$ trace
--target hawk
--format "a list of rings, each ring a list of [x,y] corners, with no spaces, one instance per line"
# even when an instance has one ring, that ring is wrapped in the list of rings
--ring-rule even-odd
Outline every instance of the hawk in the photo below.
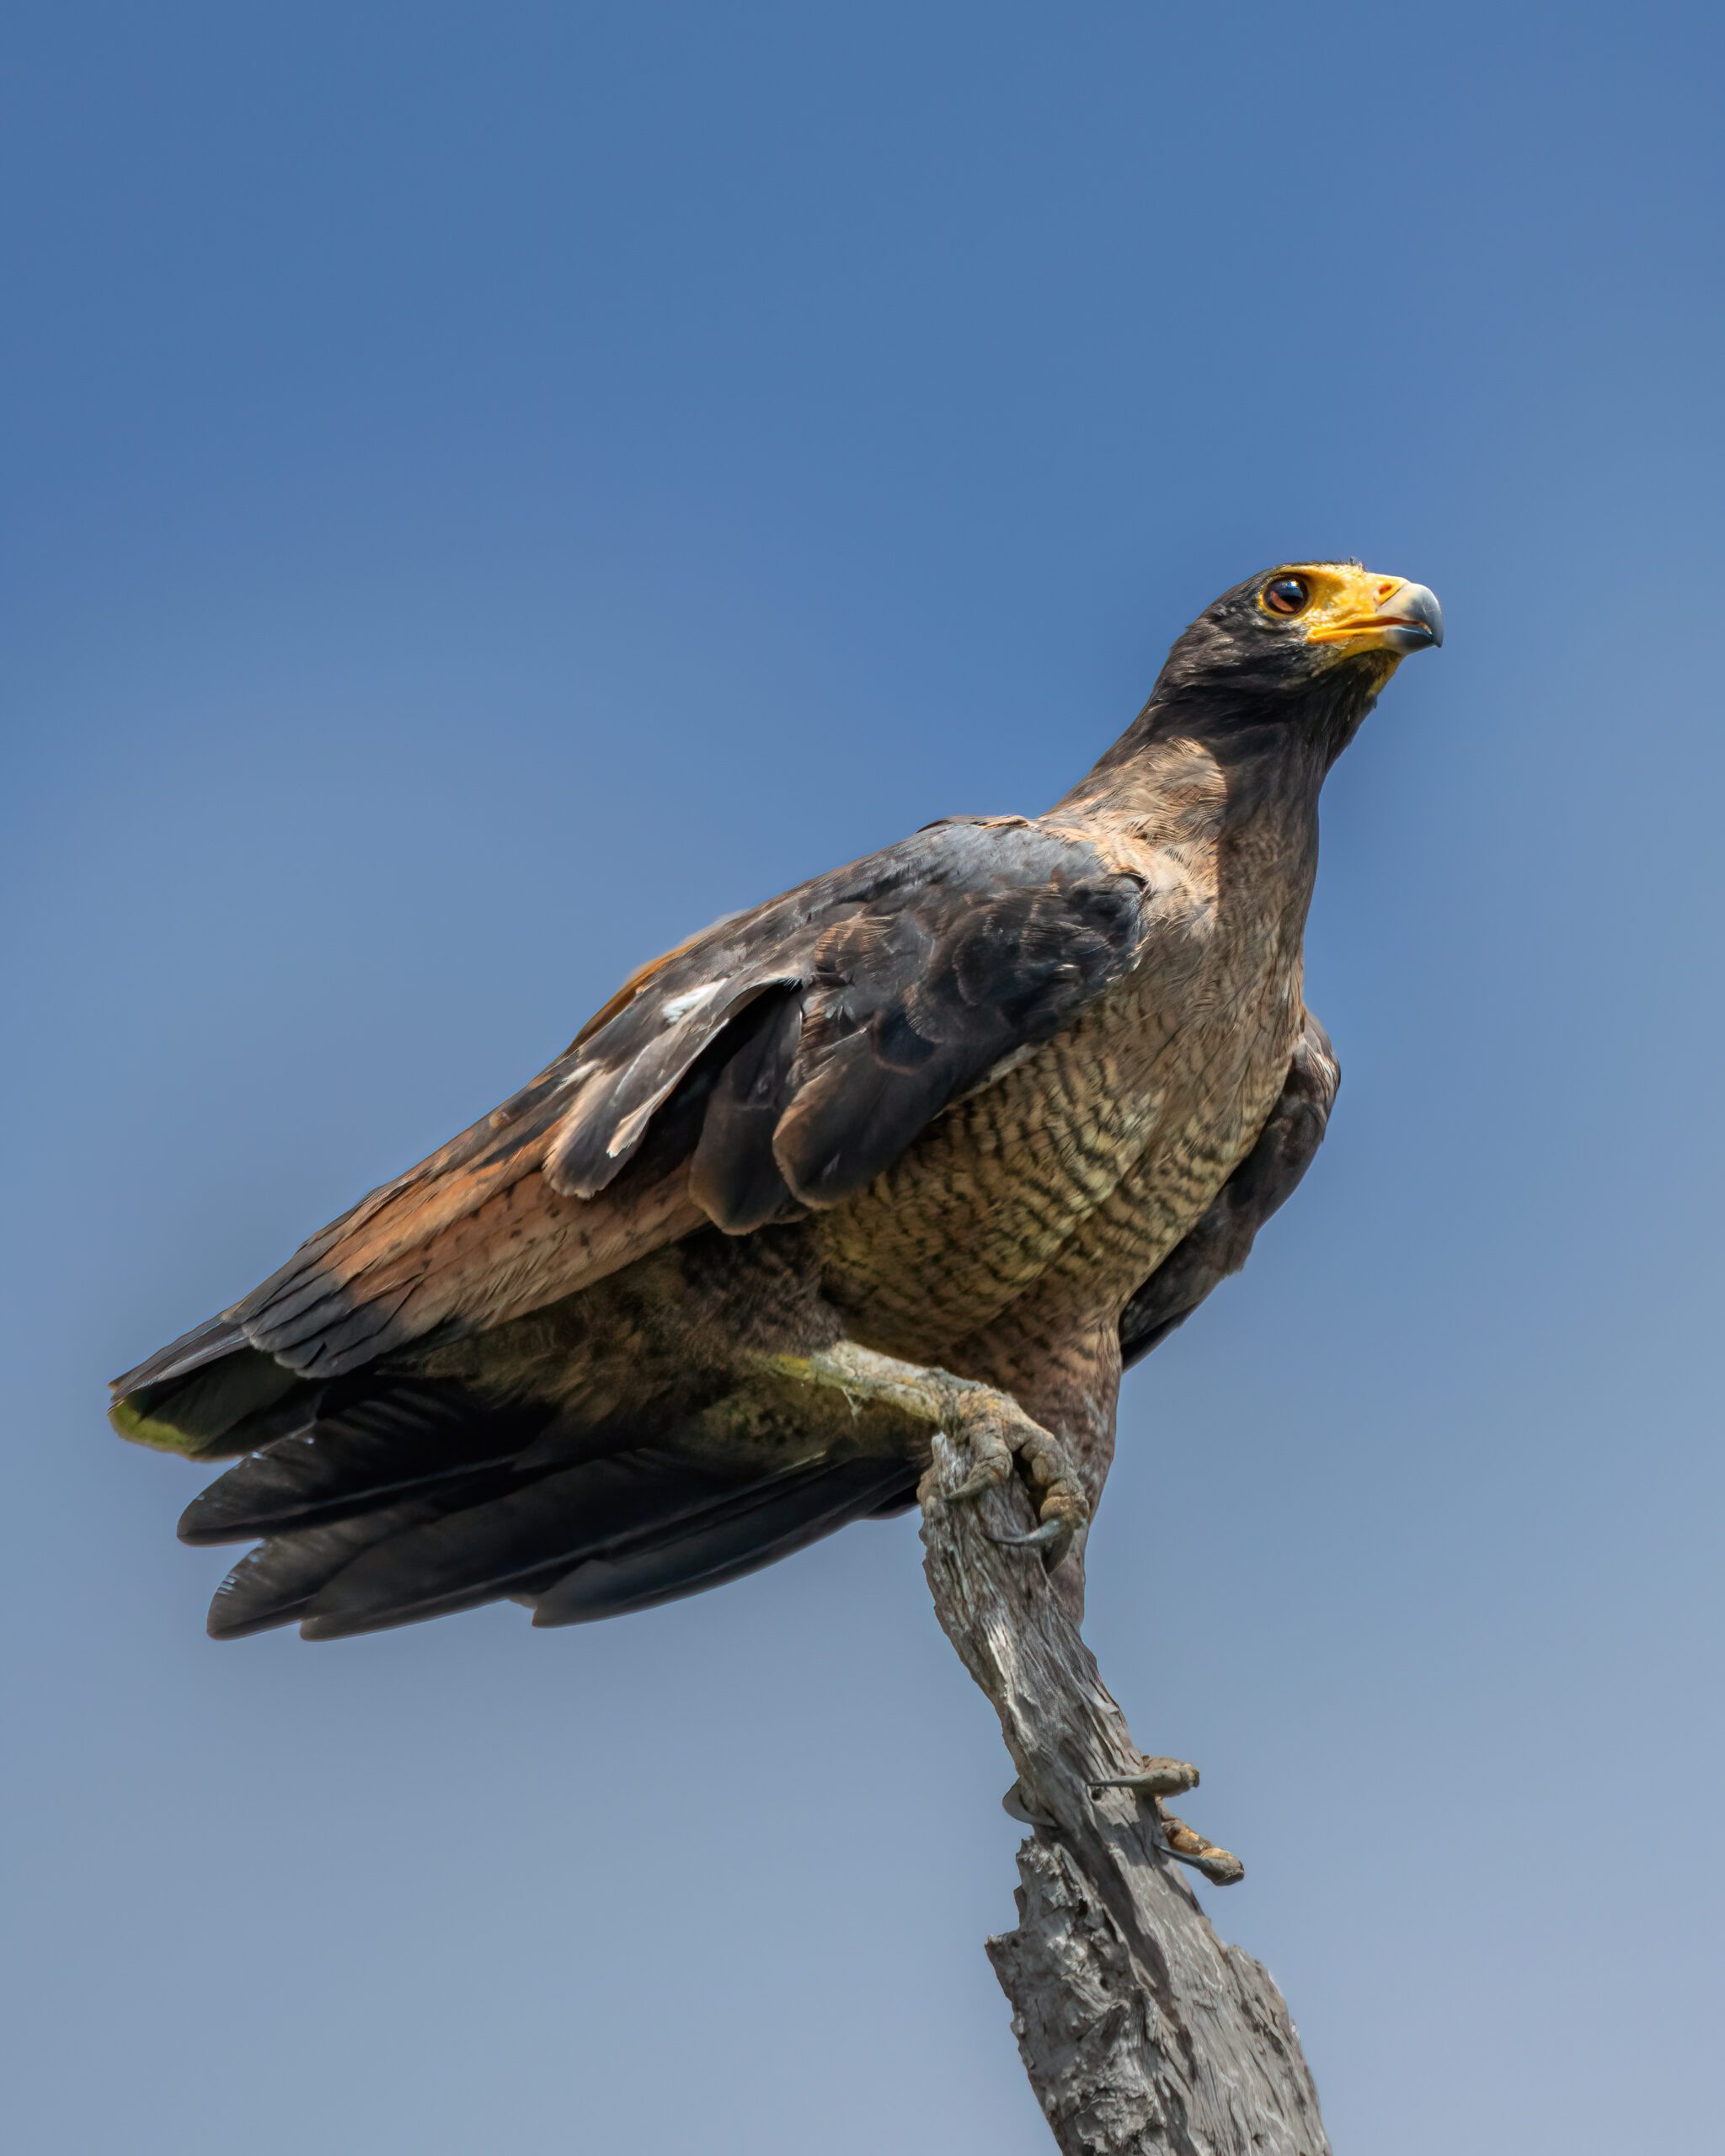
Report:
[[[1350,562],[1284,564],[1231,589],[1180,636],[1138,718],[1083,778],[1041,816],[956,817],[714,926],[635,973],[547,1068],[499,1108],[311,1238],[264,1284],[118,1380],[112,1419],[123,1435],[200,1460],[238,1460],[188,1508],[179,1531],[190,1543],[254,1542],[215,1596],[209,1630],[227,1639],[296,1621],[307,1638],[339,1637],[513,1598],[548,1626],[638,1609],[734,1578],[849,1524],[911,1505],[937,1428],[964,1440],[975,1463],[958,1497],[1022,1475],[1039,1518],[1022,1538],[1076,1607],[1086,1529],[1111,1462],[1120,1376],[1244,1262],[1258,1228],[1297,1184],[1322,1139],[1339,1077],[1327,1038],[1302,1000],[1302,953],[1322,782],[1403,656],[1443,639],[1431,591]]]

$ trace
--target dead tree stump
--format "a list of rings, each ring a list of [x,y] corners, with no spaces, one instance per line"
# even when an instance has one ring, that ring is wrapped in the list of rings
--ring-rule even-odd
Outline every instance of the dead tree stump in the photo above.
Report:
[[[1155,1792],[1190,1786],[1191,1770],[1140,1755],[1083,1639],[1033,1555],[996,1546],[988,1534],[1023,1530],[1023,1497],[1008,1489],[954,1507],[937,1497],[963,1478],[952,1445],[937,1437],[925,1495],[925,1568],[940,1623],[972,1676],[994,1705],[1018,1777],[1012,1807],[1034,1823],[1019,1853],[1018,1928],[987,1943],[990,1957],[1013,2009],[1012,2025],[1033,2087],[1064,2156],[1330,2156],[1314,2086],[1280,1991],[1258,1961],[1217,1938],[1169,1848],[1186,1848],[1213,1878],[1238,1877],[1239,1865],[1166,1816]],[[1097,1787],[1127,1775],[1143,1777],[1153,1790]]]

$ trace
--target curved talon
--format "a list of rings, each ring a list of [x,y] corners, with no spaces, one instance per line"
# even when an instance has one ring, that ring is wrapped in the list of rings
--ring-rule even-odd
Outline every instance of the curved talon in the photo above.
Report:
[[[1032,1810],[1026,1798],[1022,1780],[1016,1780],[1001,1798],[1001,1809],[1010,1817],[1021,1822],[1038,1828],[1049,1829],[1055,1828],[1058,1823],[1052,1817]]]
[[[986,1534],[985,1539],[999,1546],[1035,1550],[1045,1553],[1044,1562],[1050,1571],[1060,1562],[1071,1545],[1075,1532],[1071,1520],[1062,1516],[1044,1521],[1035,1529],[1024,1534]]]
[[[945,1494],[947,1502],[952,1503],[973,1502],[991,1490],[1001,1486],[1010,1473],[1010,1458],[1001,1460],[991,1456],[974,1467],[960,1483]]]

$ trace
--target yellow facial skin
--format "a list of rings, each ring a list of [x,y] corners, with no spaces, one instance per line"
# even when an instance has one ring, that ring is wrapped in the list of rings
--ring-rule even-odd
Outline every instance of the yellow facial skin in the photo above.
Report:
[[[1331,647],[1337,658],[1373,652],[1390,657],[1392,665],[1409,652],[1442,643],[1442,613],[1429,590],[1402,578],[1370,572],[1357,563],[1299,563],[1279,568],[1261,587],[1258,604],[1272,619],[1284,620],[1311,643]],[[1297,579],[1306,588],[1307,598],[1295,613],[1271,604],[1270,594],[1288,579]]]

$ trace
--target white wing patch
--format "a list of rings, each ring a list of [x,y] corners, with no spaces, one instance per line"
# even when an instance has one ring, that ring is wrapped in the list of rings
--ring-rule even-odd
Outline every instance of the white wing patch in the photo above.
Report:
[[[663,1006],[660,1013],[662,1022],[667,1027],[676,1024],[708,1002],[728,985],[729,977],[721,977],[667,1001]]]

